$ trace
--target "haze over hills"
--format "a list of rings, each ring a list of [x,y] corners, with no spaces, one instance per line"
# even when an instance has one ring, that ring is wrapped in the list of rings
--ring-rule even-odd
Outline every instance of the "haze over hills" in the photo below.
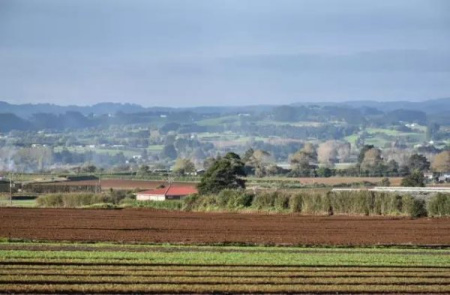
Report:
[[[189,111],[201,114],[218,113],[252,112],[250,113],[269,111],[276,107],[282,105],[260,105],[238,106],[208,106],[185,108],[155,107],[144,107],[138,104],[122,103],[110,103],[112,102],[99,103],[89,106],[80,106],[74,105],[64,106],[53,104],[44,103],[32,104],[13,104],[6,102],[0,101],[0,113],[11,113],[25,119],[34,114],[42,113],[53,114],[63,114],[67,112],[78,112],[84,115],[88,115],[93,114],[97,115],[114,114],[119,112],[126,113],[157,112],[170,112]],[[381,101],[366,100],[356,101],[332,102],[309,102],[289,104],[292,106],[309,106],[313,105],[324,106],[336,106],[360,109],[369,108],[373,108],[383,112],[387,112],[400,109],[421,111],[430,114],[437,114],[450,112],[450,98],[439,98],[422,101]]]

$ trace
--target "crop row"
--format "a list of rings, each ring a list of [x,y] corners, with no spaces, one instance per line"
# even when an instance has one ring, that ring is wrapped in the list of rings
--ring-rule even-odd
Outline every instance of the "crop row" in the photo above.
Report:
[[[450,278],[450,271],[444,272],[403,272],[399,271],[395,272],[371,272],[349,271],[329,271],[323,272],[317,271],[313,272],[309,271],[291,271],[287,272],[267,271],[262,272],[222,271],[211,272],[202,270],[203,271],[181,270],[174,271],[160,270],[132,270],[134,271],[112,270],[107,271],[100,269],[96,270],[62,269],[45,269],[41,270],[25,269],[12,269],[4,268],[0,270],[0,275],[16,275],[35,276],[39,275],[52,276],[64,275],[77,276],[93,276],[97,277],[102,276],[122,276],[127,277],[131,276],[172,277],[188,277],[192,278],[199,277],[241,277],[264,278],[270,277],[287,278],[312,278],[317,277],[342,278],[379,277],[406,278]]]
[[[135,258],[131,257],[97,256],[82,256],[76,255],[72,256],[59,253],[45,253],[45,255],[40,252],[28,254],[13,254],[3,255],[0,250],[0,264],[10,263],[49,264],[56,264],[111,265],[146,266],[159,265],[201,265],[220,266],[224,265],[237,266],[252,266],[256,267],[273,265],[282,267],[293,266],[333,266],[338,265],[346,267],[355,266],[401,267],[447,267],[450,263],[450,255],[435,255],[412,257],[405,255],[390,255],[388,258],[381,255],[341,255],[337,254],[313,255],[282,255],[277,261],[277,254],[272,257],[251,257],[258,255],[248,254],[243,255],[233,254],[228,255],[217,253],[208,253],[209,255],[202,253],[189,254],[183,253],[153,253],[144,257],[139,257]]]
[[[382,285],[391,284],[414,285],[422,285],[437,284],[450,286],[450,278],[416,278],[412,279],[407,277],[388,277],[384,278],[376,277],[360,277],[354,278],[350,277],[286,277],[282,278],[278,277],[235,277],[231,276],[209,277],[169,276],[162,277],[136,276],[119,277],[115,276],[104,276],[100,277],[94,276],[67,276],[61,275],[57,276],[37,275],[4,275],[0,277],[0,283],[15,283],[20,284],[31,283],[35,284],[40,283],[60,283],[71,284],[69,283],[84,284],[90,283],[97,284],[111,283],[120,284],[165,284],[169,283],[176,284],[327,284],[349,284],[363,284]]]
[[[113,293],[117,294],[122,293],[180,293],[184,292],[195,293],[247,293],[251,292],[266,293],[308,293],[319,292],[336,293],[340,292],[351,293],[362,293],[366,294],[371,293],[404,293],[411,294],[436,293],[448,294],[449,289],[449,285],[375,285],[371,284],[357,285],[296,285],[288,284],[284,285],[262,284],[257,284],[253,285],[247,284],[238,285],[232,284],[216,284],[212,285],[196,284],[105,284],[98,285],[86,284],[36,284],[32,285],[16,284],[5,284],[1,286],[3,292],[10,293]]]
[[[394,272],[409,273],[445,273],[450,272],[450,267],[382,267],[354,266],[347,267],[338,265],[329,267],[317,266],[288,266],[284,267],[274,266],[221,266],[199,265],[192,266],[190,265],[145,265],[133,266],[117,264],[112,265],[96,264],[71,264],[70,262],[66,264],[36,264],[21,262],[18,264],[12,263],[0,263],[2,266],[0,270],[41,270],[72,271],[115,271],[124,272],[147,271],[151,271],[196,272],[206,272],[210,273],[215,272],[219,273],[224,272],[261,273],[270,273],[274,272],[279,273],[302,272],[310,273],[325,272],[340,272],[352,272],[357,273],[361,272],[378,273]]]

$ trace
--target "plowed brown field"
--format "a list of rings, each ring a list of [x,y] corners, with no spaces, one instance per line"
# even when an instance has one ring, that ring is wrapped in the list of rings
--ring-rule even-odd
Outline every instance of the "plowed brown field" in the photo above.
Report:
[[[118,189],[131,189],[129,190],[138,189],[154,189],[161,185],[167,185],[167,181],[150,181],[132,180],[110,179],[105,179],[100,182],[102,189],[111,189],[109,188]],[[76,186],[85,185],[96,185],[100,183],[96,180],[87,180],[85,181],[75,181],[55,182],[50,184],[55,185],[72,185]],[[188,182],[174,182],[171,186],[189,186],[194,187],[198,183]]]
[[[107,210],[51,209],[0,208],[0,237],[43,240],[139,242],[200,244],[207,243],[236,243],[302,245],[366,245],[389,244],[439,245],[450,245],[450,218],[420,219],[373,217],[316,216],[252,214],[175,212],[141,209]]]

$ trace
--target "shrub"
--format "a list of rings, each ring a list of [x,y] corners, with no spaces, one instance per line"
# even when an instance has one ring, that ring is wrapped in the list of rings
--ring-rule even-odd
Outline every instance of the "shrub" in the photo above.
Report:
[[[381,180],[380,185],[383,186],[389,187],[391,185],[390,181],[388,177],[385,177]]]
[[[117,206],[117,205],[110,203],[98,203],[94,204],[81,207],[84,209],[120,209]]]
[[[91,194],[51,194],[39,196],[36,201],[38,206],[43,207],[56,207],[73,208],[85,206],[94,204],[99,203],[103,203],[105,200],[105,196],[100,194]]]
[[[329,196],[327,194],[313,193],[307,193],[302,195],[302,212],[308,214],[329,214],[330,204]]]
[[[274,203],[274,207],[276,211],[281,211],[279,212],[285,211],[290,208],[289,207],[290,195],[279,193],[274,196],[275,198]]]
[[[183,201],[182,209],[185,211],[192,211],[196,208],[197,202],[200,197],[201,196],[197,194],[193,194],[184,198]]]
[[[407,207],[408,215],[414,218],[425,217],[428,215],[426,208],[426,202],[424,201],[426,200],[413,198],[411,196],[411,200],[408,204],[410,205]]]
[[[120,203],[121,207],[128,208],[130,207],[135,208],[149,208],[167,210],[181,210],[183,205],[183,202],[179,200],[175,200],[155,201],[139,201],[129,198],[125,198]]]
[[[274,209],[275,199],[278,193],[279,192],[262,192],[264,193],[257,194],[254,199],[253,202],[252,207],[253,207],[258,210],[272,210]]]
[[[94,194],[66,194],[64,195],[63,196],[63,207],[68,208],[82,207],[83,206],[95,204],[102,203],[106,200],[104,195]]]
[[[251,206],[253,199],[253,194],[249,194],[242,190],[235,190],[227,189],[220,192],[217,197],[217,204],[220,208],[227,209],[231,209],[233,210],[240,209]]]
[[[119,204],[123,199],[128,198],[133,198],[134,196],[133,192],[129,191],[120,190],[116,190],[110,189],[109,194],[107,195],[105,200],[108,202],[115,204]]]
[[[302,212],[303,201],[303,197],[302,194],[298,194],[290,197],[289,203],[289,207],[291,212],[295,212],[299,213]]]
[[[429,216],[450,216],[450,195],[446,194],[438,193],[429,200],[428,205],[428,210]]]
[[[61,194],[51,194],[47,195],[43,195],[39,196],[36,200],[36,203],[38,207],[62,207],[63,205],[63,199]]]
[[[403,178],[401,182],[401,186],[408,187],[424,187],[425,185],[425,181],[423,173],[419,171],[414,171],[413,173]]]
[[[339,214],[360,214],[369,215],[373,209],[372,201],[373,197],[371,193],[367,191],[345,191],[331,194],[330,197],[331,207],[333,208],[333,212]]]

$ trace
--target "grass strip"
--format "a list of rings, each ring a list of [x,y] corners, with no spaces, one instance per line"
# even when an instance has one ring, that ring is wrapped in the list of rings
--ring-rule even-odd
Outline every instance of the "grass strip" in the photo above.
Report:
[[[450,266],[450,256],[446,255],[417,255],[413,256],[400,254],[395,254],[385,255],[382,253],[363,254],[357,253],[348,254],[320,253],[307,253],[303,254],[293,253],[248,253],[232,252],[228,253],[202,252],[163,252],[96,252],[74,251],[59,251],[55,252],[45,251],[7,250],[0,250],[0,262],[17,261],[24,260],[32,262],[71,262],[106,263],[113,263],[128,264],[132,263],[175,264],[183,264],[190,265],[194,264],[209,265],[312,265],[316,266],[323,265],[333,265],[362,266],[366,265],[375,266]]]

